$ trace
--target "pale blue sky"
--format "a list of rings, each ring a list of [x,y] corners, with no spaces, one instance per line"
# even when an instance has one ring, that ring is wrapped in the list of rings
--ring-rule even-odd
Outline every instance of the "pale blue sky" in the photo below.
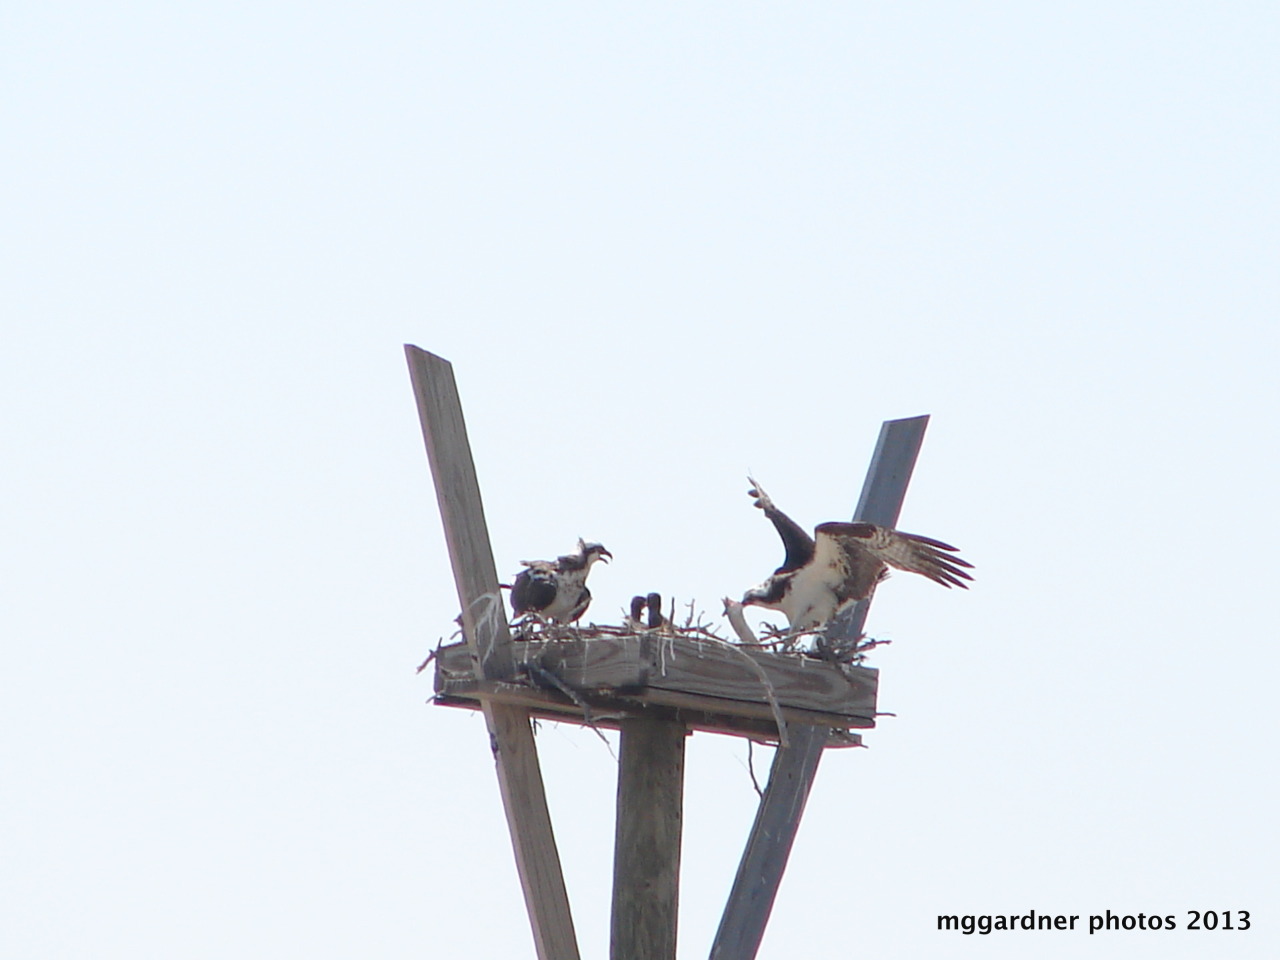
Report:
[[[1272,4],[645,4],[25,4],[0,13],[2,297],[0,535],[0,925],[11,957],[533,957],[481,718],[425,705],[431,684],[412,669],[451,626],[457,608],[400,344],[412,341],[455,362],[500,570],[597,538],[617,557],[593,575],[594,619],[612,619],[640,585],[716,610],[780,562],[778,541],[744,494],[748,469],[803,524],[848,516],[882,419],[934,415],[900,525],[960,545],[979,578],[967,595],[898,575],[879,592],[867,628],[896,642],[876,652],[885,719],[862,749],[825,759],[761,957],[1255,958],[1276,956],[1277,653],[1273,587],[1277,484],[1280,16]],[[755,807],[742,741],[697,734],[689,743],[680,956],[705,957]],[[590,731],[544,724],[539,739],[584,958],[607,954],[614,760]],[[1254,930],[1240,933],[940,935],[936,914],[1026,911],[1065,913],[1253,910]]]

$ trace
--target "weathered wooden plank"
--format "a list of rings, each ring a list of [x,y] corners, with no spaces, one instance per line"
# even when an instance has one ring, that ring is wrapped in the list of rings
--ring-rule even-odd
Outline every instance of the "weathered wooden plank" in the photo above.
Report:
[[[605,636],[582,640],[522,641],[512,644],[517,667],[532,663],[584,697],[606,692],[629,691],[648,698],[660,691],[721,700],[726,712],[760,716],[756,706],[769,706],[770,692],[780,705],[827,714],[861,718],[867,721],[859,726],[871,726],[875,715],[878,673],[874,668],[828,663],[811,658],[676,637],[642,636]],[[473,673],[464,646],[442,647],[437,666],[437,678]]]
[[[857,520],[893,527],[897,524],[910,480],[922,445],[929,419],[927,415],[884,422],[853,517]]]
[[[683,780],[686,728],[680,722],[632,718],[621,721],[610,960],[676,960],[679,864],[681,843]]]
[[[517,672],[527,672],[529,663],[555,673],[559,679],[575,689],[636,688],[646,685],[650,672],[648,656],[642,648],[638,637],[604,637],[599,639],[546,641],[540,640],[517,641],[511,645]],[[438,651],[437,673],[474,673],[468,646],[464,643],[445,646]]]
[[[536,686],[527,680],[488,682],[476,680],[472,666],[473,656],[465,643],[441,647],[436,653],[435,693],[442,698],[474,700],[473,707],[482,699],[565,712],[565,722],[585,722],[583,703],[592,711],[593,719],[604,713],[644,716],[648,705],[669,706],[702,719],[688,723],[696,728],[774,739],[778,734],[773,707],[756,686],[747,690],[754,700],[735,700],[716,695],[725,687],[714,678],[706,683],[689,682],[682,690],[615,681],[650,676],[649,666],[641,666],[637,654],[646,643],[642,637],[596,639],[583,641],[519,642],[513,645],[519,664],[532,659],[564,686],[556,688],[546,683]],[[839,679],[832,681],[841,697],[803,696],[790,701],[785,693],[792,685],[780,682],[779,708],[786,722],[846,729],[866,729],[874,726],[876,669],[835,665],[765,653],[760,656],[776,659],[793,672],[804,674],[834,673]],[[724,663],[709,662],[710,669],[721,669]],[[739,724],[739,720],[772,722]],[[693,665],[703,662],[691,656]],[[731,660],[734,670],[743,668]]]
[[[563,713],[565,722],[588,723],[583,704],[589,709],[592,723],[609,714],[625,717],[650,715],[652,707],[669,707],[683,714],[691,712],[705,718],[711,727],[690,721],[689,726],[726,732],[744,732],[748,735],[773,740],[779,737],[773,705],[729,700],[655,688],[645,688],[629,693],[610,691],[575,693],[575,700],[557,690],[501,681],[479,681],[469,678],[443,679],[437,685],[437,697],[451,700],[471,700],[475,709],[482,700],[520,706],[541,707]],[[871,729],[875,724],[871,718],[778,706],[785,723],[843,729]]]
[[[460,598],[465,597],[462,609],[464,636],[476,647],[483,676],[491,680],[512,676],[513,670],[510,648],[511,643],[478,484],[452,365],[446,360],[408,344],[406,354],[439,505],[452,568]]]
[[[775,728],[777,713],[781,713],[784,723],[858,729],[874,728],[874,718],[816,711],[779,705],[776,713],[772,705],[696,695],[680,691],[650,687],[623,699],[649,704],[662,705],[690,709],[695,709],[715,715],[774,721]]]
[[[594,698],[591,704],[591,724],[598,728],[618,730],[623,720],[633,717],[657,716],[679,722],[691,730],[749,738],[758,742],[769,743],[778,741],[778,730],[772,714],[753,717],[712,712],[701,708],[707,705],[697,700],[675,704],[656,703],[634,697],[619,697],[614,699]],[[580,705],[554,691],[504,683],[480,682],[473,679],[464,683],[450,681],[448,691],[437,694],[435,702],[441,706],[474,710],[481,710],[481,701],[486,699],[527,708],[532,717],[577,725],[588,725]],[[815,725],[832,731],[827,747],[850,747],[861,745],[861,736],[842,724],[849,718],[801,711],[783,710],[786,723]]]
[[[477,679],[511,677],[515,667],[477,481],[451,364],[410,344],[405,347],[463,617],[464,633],[475,657]],[[495,759],[500,789],[539,960],[579,960],[576,939],[527,709],[497,702],[481,702]],[[477,908],[489,913],[503,909],[480,893]]]
[[[752,960],[758,952],[824,747],[824,739],[819,728],[803,727],[797,730],[789,745],[777,749],[769,780],[710,954],[711,960]],[[896,523],[922,442],[928,416],[884,422],[853,518],[892,526]],[[840,625],[841,636],[852,636],[861,632],[870,603],[863,601]]]
[[[654,638],[650,646],[652,667],[648,680],[648,689],[687,692],[746,702],[767,703],[770,691],[778,702],[793,707],[874,718],[876,705],[877,673],[874,669],[854,666],[839,666],[800,656],[775,654],[767,651],[715,643],[692,643]]]
[[[521,663],[533,661],[575,689],[628,689],[644,687],[648,682],[651,672],[651,657],[639,637],[603,637],[595,639],[562,641],[530,641],[516,645],[517,655]]]

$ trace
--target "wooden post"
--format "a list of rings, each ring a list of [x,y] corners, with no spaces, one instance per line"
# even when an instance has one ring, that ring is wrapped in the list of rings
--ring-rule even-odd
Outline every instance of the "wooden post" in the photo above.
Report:
[[[405,347],[462,612],[465,637],[474,657],[477,679],[500,679],[514,674],[511,643],[452,366],[443,359],[411,345]],[[497,768],[498,780],[539,960],[578,960],[579,954],[527,708],[487,702],[482,704]]]
[[[445,533],[447,547],[462,607],[464,632],[467,642],[476,646],[478,679],[507,679],[514,673],[511,643],[471,451],[452,367],[448,361],[408,344],[406,354]]]
[[[808,726],[792,732],[790,746],[777,748],[767,786],[710,954],[711,960],[753,960],[758,952],[825,744],[826,730]],[[884,422],[853,519],[889,526],[896,525],[929,417],[920,417]],[[855,636],[862,631],[870,601],[862,601],[831,630],[836,638]]]
[[[682,829],[682,799],[686,728],[681,722],[630,717],[621,721],[610,955],[613,960],[676,960],[679,867]]]

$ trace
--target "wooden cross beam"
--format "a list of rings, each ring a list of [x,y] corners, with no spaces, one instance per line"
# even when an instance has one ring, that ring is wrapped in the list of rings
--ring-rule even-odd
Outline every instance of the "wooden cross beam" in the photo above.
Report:
[[[515,673],[511,643],[452,365],[443,359],[411,345],[405,348],[463,617],[464,635],[474,657],[477,680],[504,679]],[[578,960],[579,953],[527,708],[485,700],[482,707],[489,733],[503,802],[539,960]]]
[[[825,744],[825,730],[807,725],[793,732],[789,746],[778,746],[767,786],[710,954],[711,960],[754,960],[762,940]],[[892,527],[896,524],[929,418],[921,417],[884,422],[853,519]],[[860,635],[869,609],[869,599],[856,604],[851,615],[842,619],[834,633],[836,639]]]

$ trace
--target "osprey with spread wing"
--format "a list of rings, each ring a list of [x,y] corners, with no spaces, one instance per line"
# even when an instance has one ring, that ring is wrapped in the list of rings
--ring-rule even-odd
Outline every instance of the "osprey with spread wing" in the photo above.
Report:
[[[943,542],[866,522],[827,522],[815,528],[816,539],[776,507],[758,483],[748,477],[756,507],[762,510],[778,531],[787,552],[783,564],[766,581],[745,593],[741,604],[762,606],[784,612],[793,631],[821,627],[847,606],[869,596],[891,567],[919,574],[949,588],[955,585],[964,589],[972,578],[965,570],[973,565],[955,555],[956,548]]]

